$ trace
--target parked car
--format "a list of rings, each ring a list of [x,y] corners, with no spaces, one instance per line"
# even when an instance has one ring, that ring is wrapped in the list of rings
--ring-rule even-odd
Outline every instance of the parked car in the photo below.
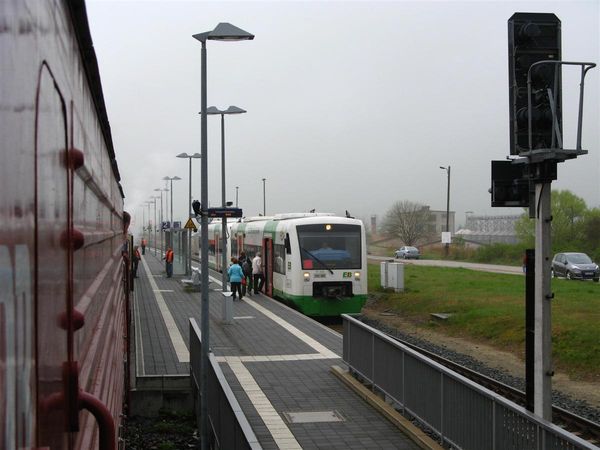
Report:
[[[408,246],[404,246],[399,249],[395,251],[395,258],[398,259],[400,258],[405,259],[419,259],[420,255],[419,251],[416,247]]]
[[[585,253],[578,253],[570,252],[568,253],[559,253],[554,256],[552,263],[551,272],[553,277],[562,276],[568,279],[592,279],[597,283],[600,279],[600,270],[598,265]]]

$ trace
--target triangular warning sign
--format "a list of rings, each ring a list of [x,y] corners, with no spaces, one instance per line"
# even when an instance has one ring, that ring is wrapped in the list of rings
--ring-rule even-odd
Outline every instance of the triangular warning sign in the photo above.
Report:
[[[189,229],[197,230],[197,228],[195,224],[192,219],[193,218],[189,218],[187,222],[186,223],[184,228]]]

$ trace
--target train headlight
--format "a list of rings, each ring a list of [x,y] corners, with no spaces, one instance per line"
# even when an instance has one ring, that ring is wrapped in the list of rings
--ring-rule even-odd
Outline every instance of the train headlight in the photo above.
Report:
[[[308,272],[304,272],[303,277],[304,277],[304,281],[310,281],[310,273]]]
[[[360,276],[361,276],[360,272],[355,272],[354,275],[355,280],[359,281],[360,280]]]

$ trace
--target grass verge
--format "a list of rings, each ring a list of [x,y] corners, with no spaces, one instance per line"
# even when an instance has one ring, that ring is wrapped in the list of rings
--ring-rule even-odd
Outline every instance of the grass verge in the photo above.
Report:
[[[369,290],[378,310],[389,310],[400,314],[417,325],[425,327],[436,326],[437,330],[447,334],[484,342],[500,350],[513,352],[524,358],[525,326],[525,306],[524,277],[475,271],[464,269],[430,267],[411,265],[405,265],[405,293],[387,292],[380,287],[380,265],[369,264]],[[600,381],[600,284],[553,279],[552,286],[555,298],[552,302],[552,335],[553,359],[555,367],[575,379]],[[446,322],[433,324],[430,320],[430,313],[448,313],[453,314]]]

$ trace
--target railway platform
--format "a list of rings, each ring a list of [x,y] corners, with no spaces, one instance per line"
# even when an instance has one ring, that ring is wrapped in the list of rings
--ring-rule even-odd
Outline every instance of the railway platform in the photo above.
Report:
[[[211,349],[261,447],[265,449],[337,448],[342,449],[417,449],[418,445],[332,373],[332,366],[345,367],[342,358],[342,335],[262,294],[255,294],[233,302],[233,324],[224,324],[221,319],[223,297],[219,280],[211,276],[210,306]],[[139,396],[137,412],[147,408],[157,398],[145,397],[142,392],[162,392],[159,402],[166,407],[179,390],[183,398],[190,385],[189,319],[194,318],[200,324],[200,293],[185,290],[180,278],[166,278],[164,262],[148,248],[139,265],[134,294],[135,373],[133,395]]]

